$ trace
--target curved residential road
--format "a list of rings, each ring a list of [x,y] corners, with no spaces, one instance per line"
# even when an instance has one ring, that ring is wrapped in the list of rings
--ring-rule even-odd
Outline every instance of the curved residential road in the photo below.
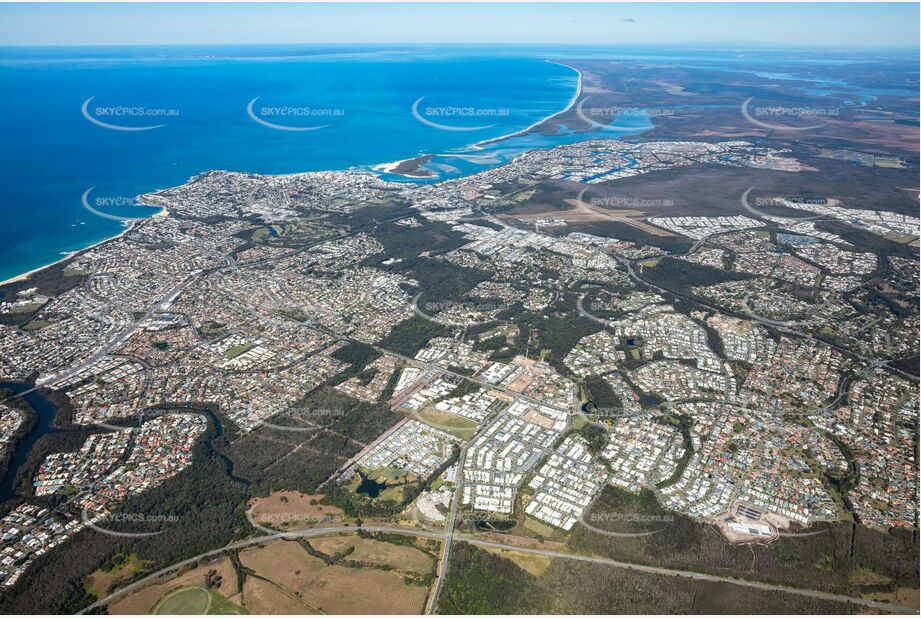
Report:
[[[665,568],[542,549],[531,548],[485,540],[471,535],[457,533],[455,529],[456,511],[452,511],[450,531],[442,532],[380,526],[336,526],[267,534],[242,540],[212,551],[202,553],[159,570],[126,586],[86,607],[79,613],[83,614],[105,606],[125,595],[144,586],[165,575],[201,560],[218,556],[223,553],[275,540],[317,537],[336,533],[364,531],[406,535],[446,541],[441,574],[438,581],[438,592],[444,578],[452,540],[461,540],[477,546],[498,549],[512,550],[517,552],[604,565],[647,573],[705,581],[719,582],[761,590],[781,592],[830,601],[848,603],[890,612],[916,614],[916,609],[895,604],[831,593],[681,570]],[[633,269],[629,261],[615,255],[616,259],[624,265],[631,277],[647,285],[664,292],[670,292],[643,280]],[[190,283],[192,276],[171,289],[167,299],[175,298]],[[405,357],[386,350],[381,350],[415,364],[426,367],[430,364]],[[808,335],[793,331],[791,334],[813,338]],[[152,313],[160,303],[156,303],[147,313]],[[208,270],[218,270],[228,268],[224,265]],[[234,268],[236,264],[230,264],[229,268]],[[202,273],[193,273],[196,277]]]
[[[919,382],[919,377],[891,365],[890,361],[869,357],[853,350],[841,347],[831,342],[820,339],[808,333],[791,328],[784,323],[771,320],[754,315],[737,314],[727,308],[715,306],[697,298],[689,297],[679,292],[661,287],[644,279],[634,269],[631,260],[604,248],[598,248],[601,252],[612,258],[624,267],[629,277],[635,281],[662,293],[667,293],[721,314],[740,317],[771,326],[779,331],[791,336],[812,340],[835,349],[843,354],[857,358],[875,367],[885,367],[891,371],[896,372],[904,378],[916,384]],[[505,228],[513,227],[493,215],[488,215],[484,218]],[[589,319],[593,319],[579,303],[579,314]],[[537,231],[536,233],[548,236],[547,234]],[[602,320],[598,317],[595,321]]]
[[[495,549],[513,550],[517,552],[598,564],[648,573],[696,580],[726,583],[753,589],[786,593],[824,600],[852,604],[895,613],[918,614],[916,609],[900,605],[832,593],[694,572],[625,562],[602,558],[541,549],[523,547],[488,541],[462,534],[380,526],[335,526],[288,532],[282,532],[255,537],[230,544],[222,548],[202,553],[164,568],[130,584],[90,605],[78,613],[83,614],[105,606],[123,596],[150,583],[157,578],[206,558],[215,557],[225,552],[275,540],[316,537],[334,533],[366,531],[415,536],[442,540],[453,537],[477,546]]]
[[[786,323],[767,319],[759,316],[739,314],[744,318],[771,326],[781,332],[792,336],[811,340],[832,348],[845,355],[857,358],[875,367],[884,367],[899,374],[906,379],[917,384],[920,378],[891,365],[889,361],[871,357],[818,338],[808,333],[789,327]],[[634,270],[632,263],[621,256],[602,250],[626,267],[627,273],[634,280],[662,293],[667,293],[684,299],[692,303],[726,315],[733,315],[732,311],[713,305],[701,300],[687,296],[679,292],[661,287],[646,280]]]

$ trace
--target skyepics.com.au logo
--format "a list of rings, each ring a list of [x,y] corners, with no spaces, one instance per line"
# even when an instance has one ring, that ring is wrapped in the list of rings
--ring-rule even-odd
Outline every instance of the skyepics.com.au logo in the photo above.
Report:
[[[782,116],[805,117],[821,117],[836,116],[840,113],[837,108],[820,108],[804,106],[760,106],[754,108],[753,113],[756,116],[778,117]]]
[[[646,537],[661,532],[677,520],[673,515],[663,514],[623,512],[593,512],[583,515],[579,520],[582,525],[595,533],[614,537]]]
[[[333,513],[319,514],[312,514],[292,511],[292,512],[261,513],[253,516],[254,519],[258,518],[258,522],[271,528],[285,528],[297,525],[305,528],[325,525],[342,524],[345,520],[342,515]]]
[[[778,131],[804,131],[817,129],[827,125],[819,119],[837,117],[839,113],[839,108],[825,108],[806,106],[751,106],[754,97],[750,97],[741,104],[741,113],[750,123],[762,128]],[[801,124],[804,120],[811,123],[806,125]]]
[[[516,520],[507,516],[496,515],[484,512],[466,512],[457,514],[456,523],[467,534],[485,534],[485,533],[506,531],[512,528],[517,524]]]
[[[593,298],[586,300],[590,295],[583,292],[577,300],[577,307],[581,307],[582,311],[587,311],[599,313],[613,313],[622,311],[621,301],[615,296],[607,294],[601,298]],[[599,318],[602,316],[594,316]]]
[[[81,112],[84,118],[96,126],[115,131],[132,132],[147,131],[164,127],[170,123],[162,122],[155,124],[135,124],[142,121],[170,119],[176,119],[180,114],[179,108],[147,107],[140,105],[91,105],[96,96],[92,96],[85,100],[81,107]]]
[[[791,201],[798,205],[813,206],[826,206],[827,200],[823,199],[801,198],[790,199],[779,197],[758,197],[753,200],[755,206],[762,207],[780,207],[787,206]]]
[[[831,219],[824,214],[805,216],[769,215],[761,210],[761,208],[782,207],[789,209],[799,207],[823,207],[827,205],[828,201],[824,199],[812,198],[799,198],[792,199],[780,197],[757,197],[753,199],[749,197],[755,187],[750,187],[740,197],[740,203],[744,211],[762,219],[771,220],[784,219],[794,223],[826,220]]]
[[[616,195],[594,196],[587,200],[585,196],[591,187],[586,187],[581,189],[575,199],[576,203],[580,204],[593,208],[616,210],[667,208],[675,207],[675,200],[667,198],[647,198],[625,195]]]
[[[492,312],[499,311],[505,308],[505,305],[497,303],[465,301],[428,301],[422,304],[426,311],[437,312],[456,310],[475,312]]]
[[[125,196],[100,196],[90,199],[90,194],[94,191],[95,187],[90,187],[81,195],[81,205],[89,212],[100,217],[112,220],[124,222],[129,222],[141,220],[147,218],[147,216],[127,216],[114,214],[111,212],[106,212],[106,209],[131,208],[141,207],[144,208],[155,208],[141,202],[137,197]]]
[[[592,206],[609,209],[637,209],[652,208],[671,207],[675,205],[674,200],[661,198],[641,198],[633,196],[597,196],[591,198],[589,202]]]
[[[250,119],[262,126],[275,130],[294,132],[303,132],[319,130],[333,125],[330,121],[322,124],[315,124],[316,119],[330,120],[344,117],[346,113],[344,109],[328,107],[313,107],[305,105],[262,105],[257,107],[256,103],[261,98],[257,96],[248,102],[246,112]],[[311,124],[302,124],[307,122]]]
[[[615,123],[618,118],[623,116],[649,119],[653,117],[672,116],[676,111],[671,108],[648,108],[617,106],[586,106],[590,97],[583,97],[577,104],[574,111],[577,117],[591,128],[617,132],[635,131],[637,127],[633,126],[617,126]]]
[[[159,535],[167,531],[168,527],[177,525],[180,521],[180,516],[173,514],[159,514],[128,512],[92,512],[85,508],[81,512],[81,519],[86,526],[100,533],[110,536],[122,538],[141,538]],[[161,529],[150,531],[134,531],[140,528],[149,528],[154,527]]]
[[[610,312],[618,310],[618,306],[616,303],[600,300],[593,300],[588,303],[588,307],[591,311],[596,312]]]
[[[585,408],[586,413],[597,419],[619,419],[630,415],[624,408],[620,407],[598,406],[590,405]],[[643,415],[648,415],[648,412],[644,412]]]
[[[611,325],[611,320],[607,319],[596,314],[596,312],[601,313],[614,311],[619,309],[617,305],[603,301],[597,300],[590,301],[587,308],[585,302],[586,294],[582,294],[577,298],[576,307],[580,316],[606,326]]]
[[[496,123],[481,125],[469,125],[464,122],[472,119],[491,118],[508,118],[511,113],[509,108],[485,108],[463,105],[421,106],[425,96],[419,98],[411,105],[411,111],[414,118],[421,123],[427,126],[446,131],[478,131],[495,127]]]
[[[450,300],[436,301],[420,301],[421,292],[412,299],[411,304],[413,310],[416,315],[428,321],[445,326],[460,328],[475,326],[496,321],[496,315],[509,307],[505,304],[487,301],[480,302],[472,301],[454,301]]]

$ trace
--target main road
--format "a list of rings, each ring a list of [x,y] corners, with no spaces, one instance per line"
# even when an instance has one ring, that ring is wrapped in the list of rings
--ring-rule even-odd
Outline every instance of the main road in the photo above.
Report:
[[[239,541],[218,549],[202,553],[159,570],[108,595],[83,609],[78,613],[85,614],[104,607],[132,591],[139,589],[166,575],[204,559],[216,557],[224,553],[275,540],[316,537],[340,533],[354,533],[359,530],[413,536],[448,541],[455,537],[473,545],[490,549],[512,550],[520,553],[545,556],[556,559],[571,560],[614,567],[651,574],[729,584],[751,589],[792,594],[827,601],[845,603],[895,613],[917,614],[917,609],[891,603],[833,593],[695,572],[620,561],[604,558],[543,549],[526,547],[485,540],[472,535],[382,526],[341,526],[334,526],[268,534]]]
[[[482,422],[480,430],[468,441],[461,447],[456,465],[455,488],[451,509],[447,524],[447,531],[444,535],[443,549],[438,576],[433,593],[430,598],[428,613],[432,614],[436,613],[437,603],[448,573],[450,556],[453,540],[457,536],[456,529],[457,516],[462,496],[464,484],[463,472],[467,449],[469,445],[475,443],[482,434],[491,427],[493,421],[497,415],[504,414],[504,410],[496,413]]]

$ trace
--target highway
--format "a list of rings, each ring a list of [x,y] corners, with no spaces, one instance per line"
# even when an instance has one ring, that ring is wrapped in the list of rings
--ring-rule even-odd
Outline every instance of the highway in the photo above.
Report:
[[[904,606],[832,593],[682,570],[666,568],[551,550],[525,547],[485,540],[475,535],[458,533],[456,527],[463,482],[462,470],[467,448],[473,439],[461,448],[457,464],[458,472],[454,498],[445,532],[441,532],[383,526],[333,526],[290,532],[271,533],[235,542],[224,547],[200,554],[159,570],[104,597],[80,612],[85,613],[104,607],[115,600],[150,583],[156,579],[200,560],[218,556],[223,553],[278,539],[308,538],[358,530],[415,536],[444,541],[439,572],[430,600],[429,612],[434,613],[447,576],[453,540],[458,539],[484,548],[513,550],[520,553],[540,555],[556,559],[579,561],[665,576],[724,583],[760,590],[793,594],[828,601],[848,603],[882,611],[915,614],[917,610]],[[48,384],[72,377],[124,343],[142,321],[166,307],[202,274],[216,270],[235,269],[237,265],[231,260],[230,264],[192,273],[168,291],[160,301],[153,304],[140,319],[133,322],[89,356],[72,367],[46,377],[41,383]],[[480,385],[538,405],[549,405],[499,386],[450,370],[435,364],[418,361],[383,348],[375,348],[396,357],[410,365],[454,375]],[[630,277],[656,290],[678,296],[682,295],[647,282],[634,271],[632,263],[621,256],[610,253],[626,270]],[[820,341],[845,353],[877,364],[881,362],[838,347],[806,334],[772,324],[768,324],[788,334]],[[579,314],[597,321],[605,322],[584,312],[581,296],[578,302]],[[726,313],[725,311],[690,298],[695,304]],[[748,316],[752,320],[770,323],[753,316]],[[899,372],[913,380],[918,378]],[[839,389],[837,401],[843,396]],[[488,427],[490,423],[484,422],[481,427]]]
[[[471,442],[467,442],[461,449],[457,464],[455,489],[448,521],[448,527],[444,539],[441,558],[438,567],[438,575],[434,589],[428,601],[428,614],[436,614],[437,604],[448,572],[451,549],[456,532],[456,526],[458,507],[462,496],[463,482],[462,477],[464,461],[467,447]]]
[[[352,533],[362,531],[406,535],[447,541],[457,538],[476,546],[492,549],[513,550],[517,552],[615,567],[645,573],[703,581],[725,583],[752,589],[791,594],[828,601],[847,603],[887,612],[917,614],[916,609],[891,603],[876,601],[834,593],[739,579],[684,570],[672,569],[550,550],[524,547],[484,540],[472,535],[382,526],[331,526],[296,531],[268,534],[239,541],[218,549],[202,553],[164,568],[121,588],[81,610],[80,614],[85,614],[104,607],[121,597],[145,586],[163,576],[204,559],[216,557],[223,553],[279,539],[308,538],[340,533]],[[437,604],[433,595],[432,612]]]

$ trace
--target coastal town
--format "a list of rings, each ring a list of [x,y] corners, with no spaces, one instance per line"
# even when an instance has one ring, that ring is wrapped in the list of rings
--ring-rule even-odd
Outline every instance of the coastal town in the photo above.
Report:
[[[917,378],[896,362],[918,346],[917,312],[892,309],[918,300],[917,263],[866,251],[833,234],[811,234],[801,220],[758,214],[646,216],[639,206],[572,194],[555,215],[515,210],[544,182],[568,182],[582,189],[633,176],[698,164],[746,168],[790,156],[745,142],[629,142],[594,140],[524,153],[505,165],[466,178],[430,184],[388,182],[363,172],[321,172],[276,176],[213,171],[142,198],[167,214],[134,223],[125,234],[81,252],[59,267],[59,290],[23,289],[1,311],[17,318],[0,323],[0,380],[33,383],[67,402],[73,424],[90,432],[78,449],[49,453],[36,469],[28,496],[0,520],[0,586],[13,586],[34,561],[89,527],[105,528],[131,496],[153,490],[190,467],[213,419],[201,412],[205,406],[242,437],[278,429],[278,417],[295,413],[304,396],[329,384],[342,398],[388,407],[400,423],[362,449],[327,482],[360,491],[363,482],[440,483],[408,505],[453,530],[449,510],[536,523],[562,536],[585,524],[600,529],[597,500],[605,491],[652,492],[663,509],[716,527],[732,543],[769,542],[784,533],[824,522],[856,522],[879,529],[917,526]],[[829,204],[807,210],[879,236],[917,236],[918,219]],[[612,208],[633,234],[626,239],[577,228],[580,213]],[[0,403],[0,444],[5,450],[23,420],[21,413]],[[335,415],[306,411],[297,430],[323,430]],[[376,353],[368,362],[343,359],[342,349],[362,344]],[[704,275],[671,281],[673,265]],[[414,329],[431,335],[393,340]],[[883,292],[894,300],[876,314]]]
[[[5,224],[0,230],[0,613],[4,616],[833,616],[921,614],[921,1],[593,2],[470,0],[463,2],[242,2],[228,3],[0,1],[0,75]]]

